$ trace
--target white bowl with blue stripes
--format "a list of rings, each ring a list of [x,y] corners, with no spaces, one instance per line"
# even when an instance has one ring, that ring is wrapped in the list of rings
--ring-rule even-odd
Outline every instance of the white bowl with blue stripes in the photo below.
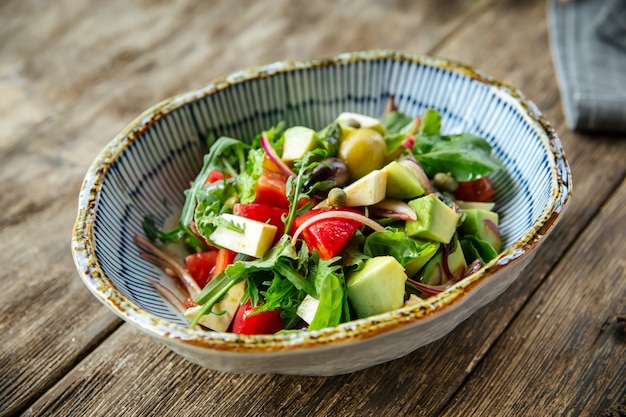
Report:
[[[403,356],[446,335],[471,314],[500,295],[518,277],[561,216],[571,196],[571,173],[557,134],[534,105],[518,91],[469,66],[445,59],[388,51],[368,51],[343,54],[326,60],[286,61],[232,73],[197,90],[168,99],[142,113],[108,144],[88,170],[79,198],[78,214],[72,237],[72,250],[77,270],[87,288],[108,308],[132,325],[169,346],[174,351],[204,367],[228,372],[327,375],[349,373]],[[380,117],[390,94],[401,112],[418,116],[429,107],[441,112],[444,133],[472,132],[487,138],[506,169],[493,176],[504,251],[480,271],[418,305],[316,331],[276,335],[249,336],[189,329],[182,316],[157,293],[148,280],[162,281],[168,279],[160,269],[140,257],[131,237],[143,233],[141,223],[145,214],[152,214],[161,225],[182,207],[184,191],[201,167],[207,134],[225,135],[245,140],[280,121],[321,128],[345,110]]]

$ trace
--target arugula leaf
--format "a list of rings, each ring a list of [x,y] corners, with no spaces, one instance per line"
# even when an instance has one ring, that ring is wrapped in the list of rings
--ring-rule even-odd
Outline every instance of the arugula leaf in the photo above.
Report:
[[[267,273],[277,273],[288,282],[298,291],[303,291],[302,298],[307,294],[316,295],[315,285],[294,268],[290,263],[298,261],[298,256],[294,248],[291,244],[289,236],[283,236],[279,242],[262,258],[251,260],[244,255],[238,255],[234,263],[230,265],[208,283],[194,301],[203,306],[191,325],[195,325],[201,316],[210,312],[214,304],[222,298],[232,286],[246,278],[249,283],[253,280],[265,277]],[[258,302],[258,294],[253,293],[258,290],[258,284],[254,283],[254,289],[244,295],[244,298],[249,297],[256,303]],[[272,304],[281,303],[281,300],[273,300]],[[283,300],[286,306],[290,300]]]
[[[156,221],[152,215],[148,214],[144,218],[142,222],[142,227],[147,238],[152,242],[159,241],[166,245],[176,242],[182,241],[193,248],[198,248],[204,250],[206,246],[194,233],[189,230],[184,228],[180,225],[175,228],[168,231],[163,231],[156,225]]]
[[[295,161],[294,166],[298,173],[296,177],[289,177],[286,184],[286,192],[289,203],[289,209],[288,214],[285,220],[285,232],[288,233],[294,220],[298,213],[298,204],[301,199],[307,197],[312,190],[304,191],[304,185],[307,181],[310,175],[311,170],[317,165],[321,163],[320,161],[327,155],[324,149],[316,149],[306,153],[301,160]]]
[[[276,310],[281,310],[281,316],[284,320],[286,329],[292,327],[300,320],[297,314],[297,309],[306,295],[306,292],[297,289],[291,281],[287,280],[275,273],[272,281],[266,281],[262,283],[268,286],[267,290],[261,292],[265,300],[264,304],[260,305],[256,311],[258,312]]]
[[[194,218],[194,214],[198,200],[198,194],[201,188],[203,187],[208,174],[214,170],[225,171],[234,176],[245,169],[245,152],[249,146],[240,141],[229,137],[220,137],[211,147],[209,153],[205,155],[203,162],[203,166],[190,188],[185,191],[186,200],[181,214],[180,223],[182,227],[189,228]],[[239,171],[235,172],[233,165],[238,165]]]

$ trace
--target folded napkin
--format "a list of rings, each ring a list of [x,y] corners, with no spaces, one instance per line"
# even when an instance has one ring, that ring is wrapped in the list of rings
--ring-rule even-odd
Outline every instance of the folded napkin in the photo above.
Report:
[[[548,19],[551,50],[565,115],[568,126],[575,130],[617,132],[626,132],[626,0],[548,0]]]

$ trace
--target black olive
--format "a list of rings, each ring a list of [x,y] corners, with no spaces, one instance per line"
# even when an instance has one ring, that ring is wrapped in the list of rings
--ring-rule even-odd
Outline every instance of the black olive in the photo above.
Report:
[[[314,167],[308,180],[304,185],[305,190],[309,190],[317,184],[324,182],[332,182],[322,187],[318,186],[316,190],[314,190],[311,196],[318,199],[325,199],[330,189],[336,187],[341,188],[345,186],[348,182],[350,175],[349,171],[346,165],[341,159],[332,157],[333,158],[326,158],[319,164]]]

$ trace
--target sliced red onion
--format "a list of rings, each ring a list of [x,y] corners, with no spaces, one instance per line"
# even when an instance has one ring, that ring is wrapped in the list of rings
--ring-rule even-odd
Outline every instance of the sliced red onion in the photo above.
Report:
[[[424,284],[418,281],[408,278],[407,281],[411,284],[420,289],[425,293],[431,295],[435,295],[442,292],[446,290],[451,287],[448,285],[432,285]]]
[[[378,203],[369,207],[370,212],[378,216],[390,218],[395,218],[407,221],[414,221],[418,219],[414,209],[410,207],[407,203],[400,200],[385,199]]]
[[[159,294],[169,302],[183,315],[186,310],[186,308],[183,301],[179,299],[175,293],[168,288],[161,284],[153,280],[149,279],[148,281],[154,286]]]
[[[450,270],[448,261],[450,252],[450,244],[444,244],[442,250],[442,263],[443,271],[448,280],[452,281],[456,281],[454,276]]]
[[[296,241],[299,236],[306,228],[319,221],[327,219],[343,219],[354,220],[368,226],[376,231],[386,230],[384,227],[375,221],[363,215],[349,211],[335,210],[331,211],[326,211],[313,216],[300,225],[293,235],[291,244],[295,245]]]
[[[281,159],[277,154],[271,145],[269,141],[265,136],[261,136],[260,142],[267,155],[278,168],[287,176],[296,177],[296,175]]]
[[[462,278],[468,277],[470,275],[478,271],[482,266],[480,259],[476,259],[470,265],[465,273]]]
[[[501,238],[500,232],[498,226],[492,221],[488,219],[483,219],[485,226],[491,230],[494,234],[500,238]]]
[[[178,260],[161,250],[144,238],[136,234],[133,239],[136,244],[150,253],[141,253],[140,255],[146,259],[161,266],[170,268],[174,272],[189,294],[193,300],[199,294],[201,290],[194,279],[191,276],[187,270]]]

